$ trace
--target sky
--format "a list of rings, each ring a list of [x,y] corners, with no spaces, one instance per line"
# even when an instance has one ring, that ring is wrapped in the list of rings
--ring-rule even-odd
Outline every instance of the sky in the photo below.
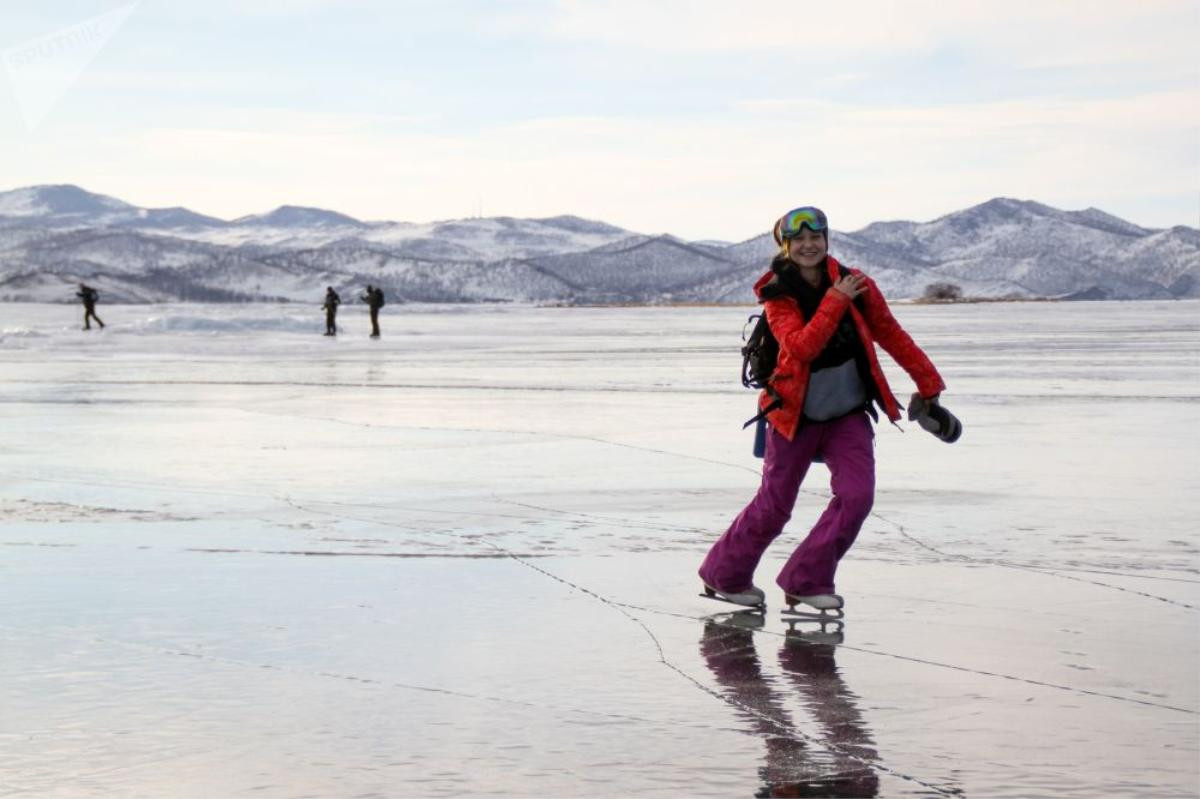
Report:
[[[818,204],[842,232],[885,220],[927,221],[1001,195],[1072,210],[1095,207],[1145,226],[1200,225],[1200,8],[1196,0],[961,0],[846,0],[815,5],[769,0],[493,0],[50,0],[5,4],[0,44],[0,189],[68,182],[145,207],[183,206],[227,220],[289,204],[329,208],[363,219],[421,222],[477,216],[543,217],[570,213],[645,233],[668,233],[694,240],[740,241],[764,233],[789,207]]]

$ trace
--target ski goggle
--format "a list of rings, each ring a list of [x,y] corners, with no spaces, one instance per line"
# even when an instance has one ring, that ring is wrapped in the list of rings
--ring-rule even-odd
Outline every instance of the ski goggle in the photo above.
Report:
[[[815,232],[825,233],[828,227],[826,216],[820,209],[813,207],[801,207],[789,211],[777,221],[774,231],[774,235],[776,242],[781,244],[783,240],[794,238],[799,235],[802,228],[806,227]]]

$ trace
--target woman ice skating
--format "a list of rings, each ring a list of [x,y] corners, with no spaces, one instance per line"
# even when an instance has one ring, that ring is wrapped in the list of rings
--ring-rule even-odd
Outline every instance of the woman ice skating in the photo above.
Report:
[[[766,595],[752,580],[763,551],[784,530],[807,470],[815,460],[823,461],[830,469],[833,498],[805,539],[800,543],[777,578],[787,605],[803,604],[822,612],[842,609],[844,602],[834,589],[837,565],[853,543],[873,504],[875,478],[873,418],[878,418],[873,405],[878,405],[893,423],[900,418],[899,404],[888,385],[875,352],[876,342],[909,373],[925,403],[935,403],[945,386],[934,365],[897,322],[875,283],[859,270],[846,268],[828,253],[828,227],[825,214],[815,207],[800,207],[778,219],[774,232],[780,251],[754,287],[779,348],[775,371],[758,401],[768,423],[762,482],[757,494],[712,547],[699,570],[706,595],[740,605],[763,606]]]

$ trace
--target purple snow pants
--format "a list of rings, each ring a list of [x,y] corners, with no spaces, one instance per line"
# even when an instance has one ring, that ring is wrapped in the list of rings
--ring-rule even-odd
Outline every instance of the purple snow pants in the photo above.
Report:
[[[802,596],[835,593],[834,576],[839,561],[853,543],[872,506],[874,494],[874,430],[865,411],[823,423],[803,423],[791,442],[772,428],[768,430],[762,482],[757,494],[710,550],[698,572],[704,582],[717,589],[733,592],[743,591],[752,585],[754,572],[766,548],[782,531],[789,519],[805,474],[816,456],[822,458],[830,470],[833,498],[810,532],[793,553],[776,580],[786,593]]]

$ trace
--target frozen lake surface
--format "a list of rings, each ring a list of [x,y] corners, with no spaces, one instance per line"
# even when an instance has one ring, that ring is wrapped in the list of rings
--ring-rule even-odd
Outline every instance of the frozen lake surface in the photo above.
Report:
[[[82,332],[78,307],[0,304],[0,795],[49,797],[782,796],[1195,797],[1200,791],[1200,469],[1200,303],[901,305],[895,311],[947,378],[945,402],[965,423],[963,439],[948,446],[912,425],[877,427],[879,474],[875,510],[837,576],[848,610],[843,635],[789,634],[773,589],[765,620],[720,615],[727,607],[699,598],[695,570],[708,546],[756,491],[759,465],[741,423],[753,413],[753,394],[737,384],[739,333],[749,309],[562,309],[387,306],[376,342],[358,308],[343,311],[344,335],[325,339],[319,310],[289,306],[100,306],[106,330]],[[766,587],[826,502],[827,471],[813,467],[789,529],[763,560],[756,581]],[[884,356],[895,391],[907,398],[912,383]]]

